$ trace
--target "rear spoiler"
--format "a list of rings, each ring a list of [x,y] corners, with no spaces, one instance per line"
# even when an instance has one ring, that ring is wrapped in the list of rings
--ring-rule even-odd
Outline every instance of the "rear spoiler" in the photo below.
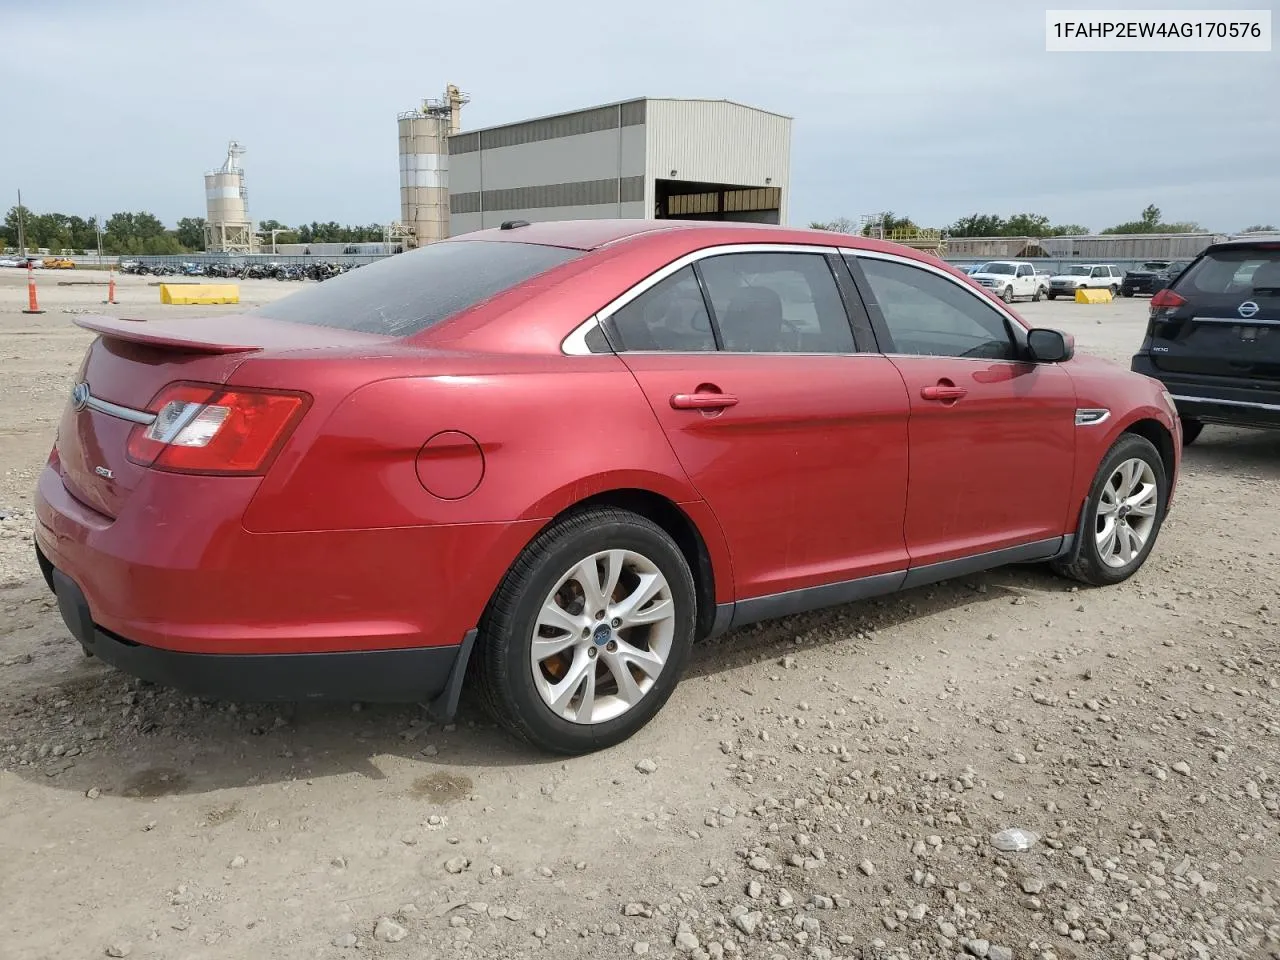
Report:
[[[249,338],[215,340],[200,336],[192,329],[191,320],[142,320],[93,315],[77,317],[73,321],[76,325],[109,338],[185,352],[208,354],[226,354],[257,351],[263,348],[263,343],[249,342]]]

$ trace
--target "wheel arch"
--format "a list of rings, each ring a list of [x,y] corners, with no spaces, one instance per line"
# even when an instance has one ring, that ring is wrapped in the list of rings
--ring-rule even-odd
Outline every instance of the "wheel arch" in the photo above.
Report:
[[[704,530],[708,522],[715,524],[708,512],[700,525],[686,508],[696,507],[691,503],[681,504],[653,490],[637,487],[621,487],[598,492],[583,498],[564,508],[549,521],[544,528],[552,526],[567,516],[594,507],[608,506],[635,513],[657,524],[673,538],[688,563],[694,580],[697,605],[696,636],[701,640],[727,625],[727,616],[722,616],[724,623],[718,622],[717,592],[723,597],[731,587],[731,573],[728,569],[727,553],[723,553],[719,528]]]
[[[1170,496],[1176,479],[1177,463],[1176,452],[1172,432],[1160,421],[1151,417],[1141,417],[1127,424],[1119,434],[1135,434],[1148,440],[1155,446],[1160,455],[1165,472],[1167,484],[1166,497]]]

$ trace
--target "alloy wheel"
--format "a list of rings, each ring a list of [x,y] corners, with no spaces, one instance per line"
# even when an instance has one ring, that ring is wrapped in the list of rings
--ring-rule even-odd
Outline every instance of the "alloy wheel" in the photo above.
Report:
[[[1159,497],[1158,485],[1152,466],[1143,459],[1133,458],[1120,462],[1101,490],[1096,516],[1095,538],[1099,556],[1108,566],[1118,568],[1128,566],[1143,551],[1155,528]]]
[[[562,575],[539,609],[532,637],[530,661],[535,687],[544,704],[562,719],[581,724],[598,724],[617,718],[633,708],[652,689],[668,660],[676,628],[676,610],[670,586],[656,563],[636,551],[615,549],[597,552],[576,564]]]

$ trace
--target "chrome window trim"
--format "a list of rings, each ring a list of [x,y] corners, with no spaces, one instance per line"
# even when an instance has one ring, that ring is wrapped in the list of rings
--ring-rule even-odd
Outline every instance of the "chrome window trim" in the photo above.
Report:
[[[931,264],[900,255],[885,252],[842,247],[838,251],[843,255],[851,256],[857,259],[874,259],[896,263],[921,269],[948,280],[978,302],[1002,316],[1025,336],[1030,329],[998,301],[991,302],[977,294],[960,279]],[[944,354],[910,354],[883,352],[883,356],[899,359],[933,360],[944,359],[987,364],[999,363],[1011,365],[1043,365],[1033,360],[956,357]]]
[[[1075,426],[1094,426],[1099,425],[1107,421],[1110,418],[1111,412],[1108,408],[1078,408],[1075,412]]]
[[[600,328],[599,316],[597,314],[591,316],[577,327],[562,341],[561,350],[564,355],[573,356],[588,356],[599,355],[590,350],[586,342],[586,338],[592,330]]]
[[[585,338],[593,326],[601,326],[616,312],[651,288],[685,267],[713,256],[747,253],[785,253],[818,254],[824,256],[836,255],[841,248],[830,245],[779,243],[734,243],[706,247],[683,255],[650,274],[616,297],[573,330],[561,343],[561,352],[566,355],[596,355],[586,348]],[[742,352],[715,350],[711,351],[620,351],[621,353],[701,356],[715,354],[745,356],[818,356],[859,355],[865,351],[856,351],[852,354],[777,352]]]
[[[89,395],[84,404],[84,408],[89,409],[127,421],[143,425],[151,425],[157,417],[153,414],[120,405]]]

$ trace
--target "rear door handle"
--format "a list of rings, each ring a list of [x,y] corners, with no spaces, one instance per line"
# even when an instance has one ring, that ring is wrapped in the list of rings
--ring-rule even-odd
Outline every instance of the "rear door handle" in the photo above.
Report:
[[[934,385],[921,388],[921,395],[924,399],[936,401],[955,400],[962,398],[967,395],[967,390],[962,387],[947,385]]]
[[[720,393],[697,393],[695,394],[675,394],[670,399],[671,406],[675,409],[721,409],[738,404],[738,397]]]

